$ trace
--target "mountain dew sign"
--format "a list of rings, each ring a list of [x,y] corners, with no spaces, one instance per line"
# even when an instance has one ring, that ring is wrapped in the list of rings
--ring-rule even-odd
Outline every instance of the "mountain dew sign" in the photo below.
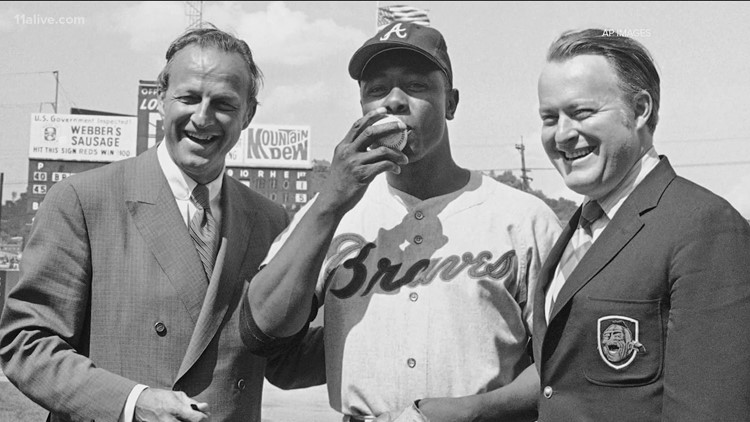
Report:
[[[310,126],[252,125],[250,125],[247,130],[243,131],[237,144],[227,155],[227,166],[266,168],[301,168],[308,169],[312,168],[312,159],[310,153]]]

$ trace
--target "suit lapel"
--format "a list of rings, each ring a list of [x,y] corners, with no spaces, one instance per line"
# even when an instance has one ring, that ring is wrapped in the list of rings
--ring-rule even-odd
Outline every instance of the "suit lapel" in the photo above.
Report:
[[[213,273],[198,321],[176,379],[179,380],[193,365],[203,352],[214,337],[226,316],[232,301],[240,295],[245,280],[241,279],[243,264],[252,261],[245,256],[252,241],[251,234],[255,219],[253,210],[242,200],[243,196],[238,191],[239,187],[234,180],[224,175],[222,198],[222,238]]]
[[[641,216],[657,205],[661,196],[668,185],[676,175],[665,157],[661,161],[656,167],[630,195],[604,230],[570,275],[563,286],[557,298],[550,317],[550,322],[579,290],[595,277],[631,240],[641,229],[644,225]]]
[[[198,319],[207,286],[204,270],[175,202],[173,194],[159,165],[155,148],[151,148],[136,159],[128,180],[132,180],[129,191],[126,195],[126,205],[130,212],[135,225],[186,307],[188,313],[194,324]]]
[[[534,337],[540,339],[544,338],[547,327],[546,313],[545,312],[546,294],[550,284],[553,280],[556,268],[567,245],[575,231],[581,211],[580,206],[569,221],[547,257],[542,265],[537,285],[537,289],[534,296],[534,308],[535,312],[534,323]],[[538,356],[541,349],[541,342],[534,341],[533,346],[535,350],[534,356]]]

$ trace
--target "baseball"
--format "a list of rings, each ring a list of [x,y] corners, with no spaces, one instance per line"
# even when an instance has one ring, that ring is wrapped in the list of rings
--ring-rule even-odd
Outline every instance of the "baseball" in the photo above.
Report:
[[[406,124],[404,123],[398,118],[392,115],[386,115],[385,117],[372,124],[372,126],[383,125],[391,125],[392,129],[387,132],[373,143],[370,148],[375,148],[379,146],[386,146],[386,147],[398,150],[403,150],[407,143],[408,131]]]

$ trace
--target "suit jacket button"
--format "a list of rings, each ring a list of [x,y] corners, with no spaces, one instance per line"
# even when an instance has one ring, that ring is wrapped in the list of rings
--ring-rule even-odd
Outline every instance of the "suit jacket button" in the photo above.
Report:
[[[241,391],[243,391],[246,387],[246,383],[244,379],[239,379],[237,382],[237,388]]]
[[[162,337],[166,335],[167,331],[166,325],[163,322],[159,321],[154,326],[154,328],[157,334]]]
[[[544,397],[548,399],[552,397],[553,393],[554,392],[552,387],[550,386],[546,386],[543,391],[543,393]]]

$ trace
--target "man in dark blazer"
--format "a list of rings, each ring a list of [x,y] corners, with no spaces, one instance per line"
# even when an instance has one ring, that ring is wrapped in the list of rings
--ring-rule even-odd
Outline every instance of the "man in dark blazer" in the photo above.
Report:
[[[23,258],[20,281],[7,300],[0,327],[0,356],[5,374],[22,392],[51,412],[51,420],[148,421],[222,421],[260,421],[261,393],[267,360],[250,354],[239,334],[239,301],[276,235],[288,224],[285,210],[224,174],[225,157],[255,114],[260,75],[246,43],[213,27],[187,32],[169,47],[166,66],[159,77],[159,94],[164,116],[165,141],[139,156],[66,179],[51,188],[37,214]],[[308,372],[309,379],[295,379],[296,365],[303,365],[309,350],[297,347],[284,356],[270,357],[271,381],[286,388],[324,382],[324,376]],[[205,229],[205,236],[210,264],[205,264],[191,236]],[[204,204],[199,198],[198,189],[206,193]]]
[[[543,147],[569,188],[584,196],[584,206],[575,213],[543,266],[535,297],[533,352],[540,379],[539,421],[737,421],[750,419],[750,338],[745,330],[750,324],[750,226],[733,207],[715,194],[675,174],[666,157],[657,155],[652,144],[660,99],[658,74],[647,50],[635,40],[594,29],[563,34],[549,49],[547,61],[538,83]]]

